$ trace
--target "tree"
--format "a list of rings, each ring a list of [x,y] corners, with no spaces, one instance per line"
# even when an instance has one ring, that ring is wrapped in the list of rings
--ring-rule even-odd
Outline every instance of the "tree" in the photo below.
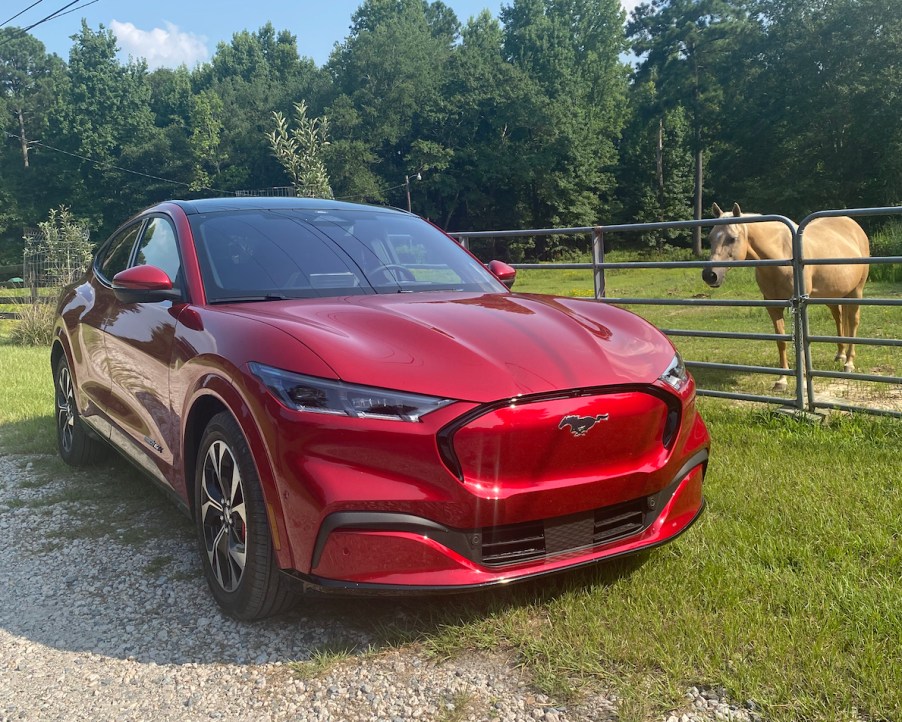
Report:
[[[223,106],[223,102],[213,90],[206,90],[192,96],[190,100],[190,119],[191,133],[188,144],[194,161],[191,186],[191,190],[200,190],[207,187],[211,182],[211,172],[217,176],[221,170],[221,162],[226,158],[221,147]]]
[[[147,178],[124,172],[119,167],[144,173],[147,168],[155,170],[165,167],[161,161],[164,156],[161,135],[155,127],[150,105],[151,91],[145,62],[130,61],[123,65],[118,62],[116,40],[111,31],[101,26],[93,32],[83,20],[80,33],[73,37],[68,69],[69,93],[57,99],[53,112],[50,132],[56,136],[59,147],[77,156],[65,160],[57,154],[53,160],[54,173],[45,177],[45,182],[59,192],[97,227],[106,231],[133,212],[137,204],[147,204],[156,193],[163,194],[168,186],[149,185]]]
[[[278,184],[281,170],[270,152],[266,139],[270,126],[272,110],[278,110],[284,114],[290,113],[293,103],[303,98],[321,108],[328,82],[326,73],[316,67],[312,60],[300,57],[295,36],[286,31],[277,31],[268,23],[254,32],[244,30],[233,35],[230,43],[220,43],[210,63],[198,69],[192,77],[194,92],[213,91],[223,101],[222,117],[229,120],[222,126],[221,143],[223,155],[217,178],[217,186],[226,189],[260,188]]]
[[[527,159],[521,203],[527,222],[538,225],[593,225],[612,209],[615,187],[613,171],[617,164],[616,142],[625,120],[627,73],[620,56],[625,47],[623,32],[623,12],[617,0],[517,0],[502,9],[501,18],[504,25],[504,49],[509,61],[534,84],[526,95],[533,109],[531,123],[522,137],[514,139],[520,155]],[[537,238],[537,254],[543,255],[545,241]]]
[[[83,20],[81,33],[75,36],[69,63],[70,91],[64,117],[64,133],[79,152],[101,161],[117,159],[125,146],[144,139],[153,124],[150,108],[150,87],[147,80],[146,65],[142,62],[130,62],[122,66],[116,58],[117,46],[115,36],[102,26],[95,33]]]
[[[61,206],[50,210],[48,218],[38,224],[40,234],[36,241],[35,254],[40,257],[41,283],[59,288],[76,280],[87,269],[93,255],[93,249],[89,239],[89,227],[85,220],[75,218],[67,207]]]
[[[174,125],[183,129],[189,125],[190,105],[192,94],[192,76],[190,71],[183,65],[175,69],[159,68],[149,74],[148,79],[151,90],[151,109],[157,126],[163,128],[169,127]]]
[[[354,14],[350,36],[333,51],[327,66],[332,77],[336,96],[327,112],[334,121],[335,136],[342,139],[330,156],[330,166],[340,159],[350,161],[354,168],[336,168],[336,177],[357,179],[354,185],[377,189],[371,200],[385,200],[383,188],[403,185],[404,178],[414,170],[408,164],[414,140],[438,141],[425,135],[424,124],[431,108],[436,107],[442,79],[460,27],[452,11],[442,3],[422,0],[365,0]],[[346,151],[353,144],[364,150],[356,159]],[[352,189],[339,186],[343,195]],[[359,158],[373,159],[365,165]]]
[[[7,27],[0,29],[0,108],[4,112],[1,129],[14,135],[18,143],[24,169],[29,167],[29,154],[34,141],[47,125],[46,109],[50,106],[55,86],[59,84],[63,68],[62,61],[55,55],[46,54],[43,44],[29,34],[24,34],[17,28]]]
[[[425,212],[446,227],[464,230],[474,228],[507,228],[522,225],[521,201],[527,182],[528,158],[521,141],[530,134],[535,120],[545,111],[535,85],[524,70],[509,62],[504,53],[504,33],[499,21],[484,10],[480,15],[469,20],[461,32],[461,41],[449,59],[436,104],[423,115],[423,132],[444,149],[447,166],[443,173],[427,175],[421,186],[426,190]]]
[[[685,109],[680,105],[662,110],[659,103],[657,87],[653,80],[634,84],[631,91],[630,117],[621,146],[620,196],[626,217],[642,222],[655,222],[686,219],[692,217],[692,167],[691,130]],[[653,241],[660,251],[665,240],[679,239],[684,233],[673,231],[652,233],[646,240]]]
[[[704,150],[715,136],[722,98],[721,81],[728,73],[730,50],[736,37],[740,34],[745,18],[743,10],[722,0],[652,0],[637,7],[626,31],[633,41],[633,50],[642,59],[637,75],[640,81],[655,75],[660,81],[662,108],[684,105],[688,107],[691,124],[695,172],[694,193],[694,217],[702,219],[704,180]],[[701,256],[701,228],[696,228],[693,235],[694,253]]]
[[[295,103],[295,128],[289,128],[289,123],[279,111],[273,112],[276,128],[267,136],[273,153],[291,177],[292,183],[299,196],[325,198],[333,197],[328,175],[323,160],[325,148],[329,145],[327,117],[308,118],[306,102]]]
[[[0,147],[0,255],[10,262],[21,260],[22,243],[21,230],[23,226],[33,226],[44,214],[49,201],[38,160],[40,155],[38,141],[47,142],[50,111],[55,98],[66,95],[64,62],[56,56],[46,54],[43,43],[13,27],[0,29],[0,134],[4,141]]]
[[[729,148],[714,164],[736,198],[749,199],[756,207],[801,217],[818,208],[887,205],[902,201],[902,111],[902,21],[895,3],[888,0],[801,0],[791,3],[761,0],[753,6],[758,23],[737,48],[736,77],[724,85],[723,142]]]

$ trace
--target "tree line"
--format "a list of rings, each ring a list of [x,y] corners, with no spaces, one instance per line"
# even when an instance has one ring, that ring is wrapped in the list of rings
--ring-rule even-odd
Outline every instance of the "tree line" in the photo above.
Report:
[[[33,227],[61,204],[89,223],[95,243],[138,209],[165,198],[219,195],[290,185],[291,180],[270,146],[278,112],[284,124],[300,102],[310,117],[323,119],[329,132],[322,159],[335,198],[405,207],[409,188],[413,210],[449,230],[584,226],[602,223],[690,218],[713,200],[798,217],[818,208],[887,205],[902,203],[902,18],[892,0],[650,0],[625,17],[618,0],[511,0],[495,18],[487,11],[463,22],[442,0],[364,0],[352,17],[348,34],[321,68],[300,53],[291,29],[242,30],[217,48],[208,64],[150,71],[141,59],[120,63],[112,31],[82,23],[67,60],[47,53],[41,41],[13,27],[0,28],[0,116],[4,137],[0,169],[0,263],[20,260],[22,227]],[[521,257],[549,259],[567,251],[566,240],[536,239],[512,250]]]

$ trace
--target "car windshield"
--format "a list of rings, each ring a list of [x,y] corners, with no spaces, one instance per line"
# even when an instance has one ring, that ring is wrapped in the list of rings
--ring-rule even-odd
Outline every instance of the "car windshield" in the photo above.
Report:
[[[189,216],[208,301],[212,303],[383,293],[438,291],[500,292],[505,289],[485,268],[449,238],[419,217],[363,208],[350,210],[278,209],[231,210]]]

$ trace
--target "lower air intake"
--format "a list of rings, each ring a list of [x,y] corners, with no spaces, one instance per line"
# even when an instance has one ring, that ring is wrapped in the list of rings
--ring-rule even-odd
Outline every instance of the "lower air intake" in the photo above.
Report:
[[[517,524],[482,528],[482,564],[493,567],[529,561],[551,555],[600,545],[636,534],[647,526],[646,516],[647,510],[645,497],[636,500],[602,508],[581,514]]]

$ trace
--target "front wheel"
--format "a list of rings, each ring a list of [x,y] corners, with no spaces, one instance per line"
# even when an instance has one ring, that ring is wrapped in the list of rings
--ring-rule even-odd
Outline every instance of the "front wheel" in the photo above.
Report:
[[[105,453],[107,448],[103,441],[92,435],[80,417],[75,398],[75,390],[73,378],[65,356],[61,355],[54,367],[54,381],[57,443],[59,455],[64,462],[72,466],[84,466],[96,463]]]
[[[204,432],[198,455],[195,476],[195,517],[203,568],[213,596],[224,611],[231,616],[246,621],[256,620],[282,612],[295,601],[289,581],[279,570],[272,544],[262,491],[249,448],[241,430],[231,414],[223,412],[213,417]]]

